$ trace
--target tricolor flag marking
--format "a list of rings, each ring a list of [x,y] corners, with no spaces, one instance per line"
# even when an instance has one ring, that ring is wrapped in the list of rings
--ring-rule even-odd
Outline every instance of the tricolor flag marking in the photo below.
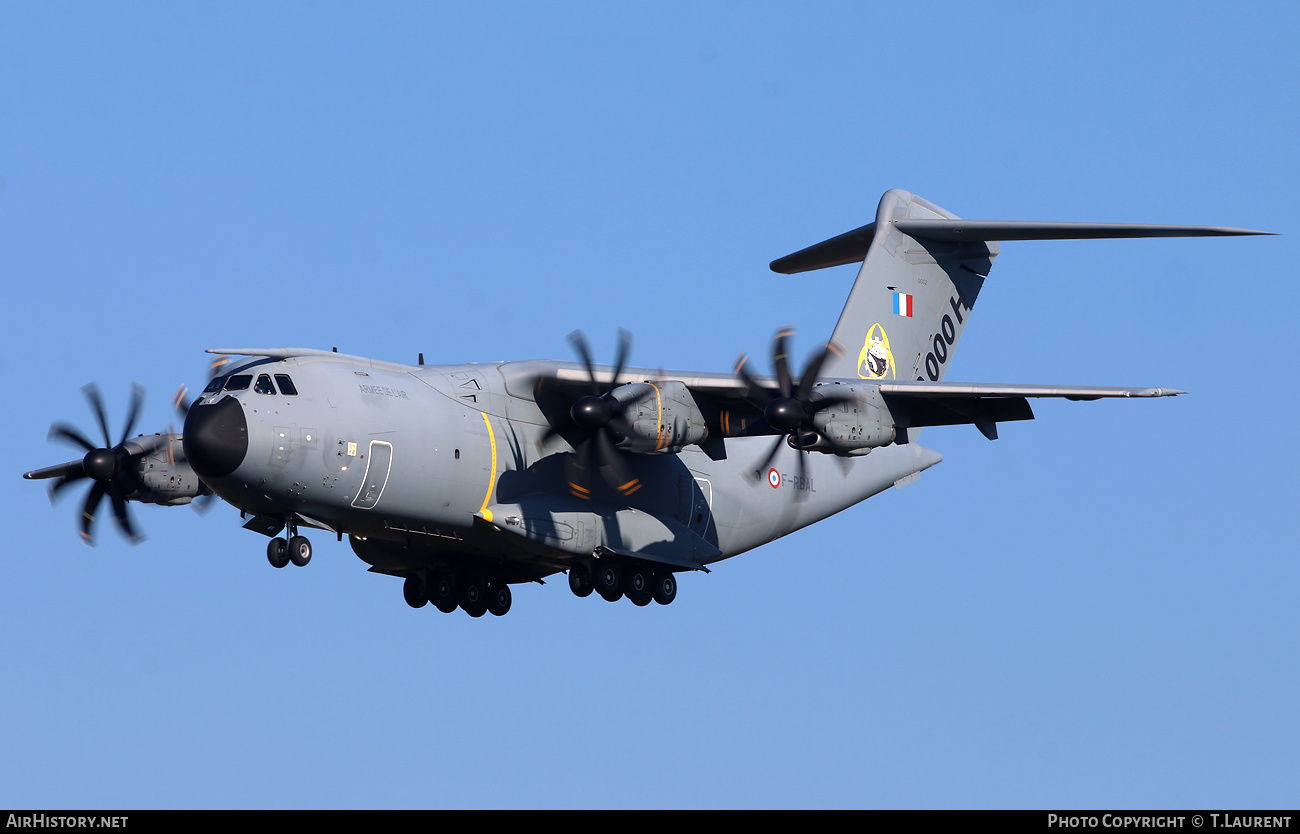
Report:
[[[893,312],[897,315],[908,317],[913,317],[913,295],[895,292],[893,294]]]

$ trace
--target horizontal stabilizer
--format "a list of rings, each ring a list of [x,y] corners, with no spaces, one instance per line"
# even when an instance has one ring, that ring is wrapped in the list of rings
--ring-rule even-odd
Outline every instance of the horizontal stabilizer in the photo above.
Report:
[[[1071,222],[1016,221],[983,221],[905,218],[894,221],[896,228],[914,238],[954,242],[966,240],[996,241],[1184,237],[1262,235],[1274,233],[1231,227]]]
[[[864,259],[874,237],[875,223],[873,222],[771,262],[770,267],[772,271],[783,274],[793,274],[854,263],[859,263]]]
[[[920,218],[900,218],[891,221],[897,230],[915,239],[946,242],[983,241],[1096,239],[1270,235],[1275,233],[1233,227],[1036,221],[991,221]],[[769,267],[776,273],[793,274],[860,262],[866,257],[875,236],[876,226],[874,222],[772,261]]]

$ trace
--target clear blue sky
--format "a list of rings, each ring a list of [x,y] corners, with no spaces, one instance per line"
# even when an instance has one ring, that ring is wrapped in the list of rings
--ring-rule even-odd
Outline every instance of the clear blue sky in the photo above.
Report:
[[[1300,801],[1295,437],[1298,7],[1285,3],[676,3],[102,4],[11,2],[0,5],[0,378],[9,465],[0,487],[8,521],[0,574],[0,807],[774,806],[1295,807]],[[952,380],[1171,386],[1192,392],[1175,400],[1039,404],[1036,422],[1006,425],[995,444],[969,426],[926,431],[946,460],[917,482],[683,582],[675,605],[642,609],[573,597],[562,582],[517,589],[509,617],[476,619],[406,608],[397,580],[369,574],[347,546],[320,539],[309,569],[274,571],[234,510],[134,508],[149,541],[132,548],[107,524],[93,550],[76,537],[77,497],[55,506],[19,473],[75,456],[44,437],[54,419],[93,428],[79,387],[97,380],[118,428],[133,380],[150,391],[141,430],[163,430],[175,386],[203,381],[204,348],[296,345],[429,363],[570,357],[565,335],[580,326],[607,358],[618,326],[632,330],[639,364],[724,372],[741,351],[763,354],[778,325],[798,325],[800,354],[829,333],[855,273],[852,267],[786,278],[767,271],[769,260],[871,220],[882,191],[904,187],[966,217],[1239,225],[1283,233],[1273,238],[1005,244],[947,377]]]

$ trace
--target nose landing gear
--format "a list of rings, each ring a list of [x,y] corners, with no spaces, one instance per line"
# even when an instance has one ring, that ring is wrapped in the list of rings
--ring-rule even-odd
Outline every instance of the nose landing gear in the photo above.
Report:
[[[310,541],[305,537],[297,534],[297,525],[291,522],[287,525],[290,537],[287,541],[282,537],[273,537],[267,547],[267,557],[270,564],[276,568],[282,568],[291,562],[296,566],[301,567],[305,566],[310,562],[312,555],[312,547]]]

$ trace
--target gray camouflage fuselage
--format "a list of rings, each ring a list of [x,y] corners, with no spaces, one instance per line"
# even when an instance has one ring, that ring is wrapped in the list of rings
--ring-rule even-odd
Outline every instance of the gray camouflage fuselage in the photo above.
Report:
[[[273,566],[309,563],[312,547],[301,526],[349,536],[352,548],[374,571],[403,577],[407,604],[501,615],[510,609],[510,586],[566,571],[575,594],[667,604],[676,598],[676,572],[698,570],[798,530],[914,477],[942,457],[917,443],[921,427],[968,424],[995,440],[999,422],[1033,419],[1029,398],[1163,397],[1182,393],[1164,388],[953,383],[944,378],[1000,249],[997,241],[1264,234],[1226,227],[965,220],[906,191],[890,190],[881,199],[873,222],[772,262],[772,269],[786,274],[862,262],[830,341],[796,374],[788,359],[790,329],[779,330],[772,343],[772,376],[755,376],[742,355],[733,374],[655,371],[624,367],[630,338],[624,334],[613,367],[594,366],[582,336],[570,337],[583,363],[543,361],[437,366],[406,365],[300,347],[209,350],[238,360],[222,371],[186,413],[184,434],[126,439],[140,404],[137,392],[121,439],[113,446],[97,389],[86,389],[104,435],[104,448],[62,423],[51,434],[81,447],[84,458],[25,473],[28,479],[53,479],[52,495],[80,480],[91,480],[79,527],[88,543],[97,506],[107,497],[123,532],[137,540],[125,502],[184,503],[213,491],[245,514],[245,527],[271,537],[266,555]]]

